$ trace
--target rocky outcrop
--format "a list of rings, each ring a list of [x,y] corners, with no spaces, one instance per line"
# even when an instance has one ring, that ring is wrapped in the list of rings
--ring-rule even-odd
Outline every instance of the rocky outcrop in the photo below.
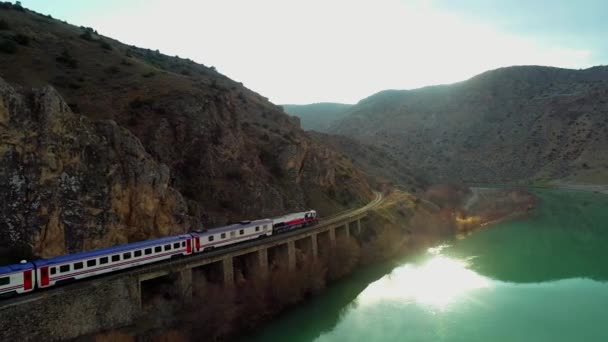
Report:
[[[170,174],[168,167],[157,162],[146,152],[137,138],[111,120],[91,120],[73,113],[52,86],[33,91],[13,88],[0,79],[0,245],[10,248],[23,247],[35,255],[46,257],[182,232],[186,230],[189,220],[186,216],[187,206],[181,195],[169,185]]]

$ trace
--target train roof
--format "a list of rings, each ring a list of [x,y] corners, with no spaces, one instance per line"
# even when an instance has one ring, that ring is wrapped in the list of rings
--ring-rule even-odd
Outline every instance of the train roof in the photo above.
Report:
[[[34,265],[30,262],[26,262],[28,263],[18,264],[8,265],[4,266],[0,266],[0,274],[7,274],[25,270],[34,269]]]
[[[66,262],[82,260],[100,256],[113,254],[125,251],[153,246],[161,244],[170,243],[192,237],[188,233],[179,235],[144,241],[126,244],[122,245],[99,249],[83,252],[66,255],[32,261],[37,267],[53,264],[66,263]]]
[[[199,234],[213,234],[225,232],[240,229],[267,224],[272,224],[272,219],[260,219],[258,220],[249,221],[246,223],[238,223],[220,227],[214,228],[209,229],[203,232],[196,232]]]

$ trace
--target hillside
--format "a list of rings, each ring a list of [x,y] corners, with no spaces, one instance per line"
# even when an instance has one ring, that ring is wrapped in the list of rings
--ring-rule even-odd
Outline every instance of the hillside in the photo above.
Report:
[[[414,173],[408,165],[401,160],[392,156],[386,151],[381,148],[363,143],[355,139],[344,136],[313,132],[309,132],[310,135],[318,140],[323,141],[333,149],[349,157],[353,164],[367,176],[369,182],[377,188],[381,188],[384,186],[390,186],[405,189],[411,193],[418,193],[430,185],[424,176]]]
[[[46,256],[121,243],[222,224],[233,220],[271,216],[295,210],[315,207],[322,216],[367,202],[373,195],[365,177],[346,157],[309,136],[299,128],[298,122],[263,97],[218,73],[215,69],[180,58],[167,56],[155,51],[128,46],[99,34],[93,29],[73,26],[40,14],[3,3],[0,7],[0,76],[3,80],[0,104],[0,197],[0,245]]]
[[[596,67],[584,70],[573,70],[535,66],[522,66],[505,68],[489,71],[463,82],[451,85],[436,86],[407,91],[392,90],[380,92],[361,101],[349,110],[348,116],[333,125],[331,131],[358,139],[381,148],[412,166],[418,173],[427,175],[434,182],[459,181],[490,183],[501,183],[519,181],[542,181],[558,179],[575,182],[606,182],[608,178],[608,67]]]
[[[330,126],[335,122],[345,117],[347,110],[353,106],[349,104],[331,103],[313,103],[315,104],[301,105],[291,105],[287,104],[282,106],[287,113],[299,117],[301,120],[302,128],[306,130],[314,130],[320,132],[327,132]]]

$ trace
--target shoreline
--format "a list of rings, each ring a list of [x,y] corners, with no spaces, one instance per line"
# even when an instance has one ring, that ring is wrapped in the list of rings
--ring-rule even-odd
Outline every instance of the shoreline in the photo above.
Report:
[[[559,189],[569,190],[573,190],[589,192],[598,193],[608,195],[608,184],[584,184],[568,183],[564,183],[558,182],[555,187]]]

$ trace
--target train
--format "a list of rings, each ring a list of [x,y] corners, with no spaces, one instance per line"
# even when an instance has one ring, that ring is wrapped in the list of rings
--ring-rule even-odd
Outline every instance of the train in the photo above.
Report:
[[[172,258],[207,252],[215,249],[240,243],[254,239],[267,237],[310,226],[318,223],[318,217],[315,209],[302,212],[294,213],[274,218],[245,221],[204,231],[194,231],[189,233],[110,247],[27,262],[23,261],[19,264],[0,266],[0,297],[6,297],[60,285],[64,283],[163,261]]]

